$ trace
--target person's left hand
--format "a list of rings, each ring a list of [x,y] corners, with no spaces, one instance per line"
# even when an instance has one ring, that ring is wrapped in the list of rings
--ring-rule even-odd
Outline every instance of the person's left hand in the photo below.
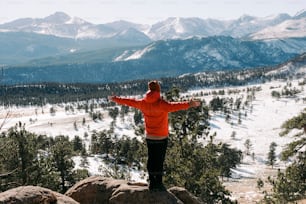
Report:
[[[110,96],[108,96],[108,100],[113,101],[116,96],[114,95]]]

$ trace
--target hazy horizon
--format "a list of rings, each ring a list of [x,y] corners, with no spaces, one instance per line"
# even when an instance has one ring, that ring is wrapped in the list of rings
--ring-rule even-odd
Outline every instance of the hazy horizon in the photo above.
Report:
[[[78,17],[91,23],[100,24],[121,20],[144,24],[152,24],[170,17],[197,17],[205,19],[209,18],[223,20],[236,19],[244,15],[249,15],[259,17],[264,17],[276,15],[282,13],[286,13],[292,16],[306,9],[306,1],[298,0],[274,0],[266,1],[260,0],[256,1],[246,0],[217,0],[213,1],[203,0],[193,0],[188,2],[181,0],[158,0],[154,1],[144,0],[129,0],[122,2],[118,0],[90,0],[86,2],[79,0],[42,0],[39,2],[36,0],[21,1],[23,0],[2,0],[0,3],[0,23],[6,23],[21,18],[43,18],[57,12],[63,12],[72,17]]]

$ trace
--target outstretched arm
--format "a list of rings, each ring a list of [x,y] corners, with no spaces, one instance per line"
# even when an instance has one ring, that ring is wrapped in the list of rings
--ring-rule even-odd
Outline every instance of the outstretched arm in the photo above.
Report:
[[[114,96],[109,96],[108,99],[119,104],[124,105],[130,106],[132,107],[139,108],[140,106],[140,104],[141,100],[139,100],[131,98],[126,98],[120,97],[113,95]]]
[[[197,107],[201,105],[201,102],[200,101],[190,100],[191,101],[179,102],[170,102],[164,101],[165,106],[164,107],[167,112],[173,112],[181,110],[187,110],[188,108]]]

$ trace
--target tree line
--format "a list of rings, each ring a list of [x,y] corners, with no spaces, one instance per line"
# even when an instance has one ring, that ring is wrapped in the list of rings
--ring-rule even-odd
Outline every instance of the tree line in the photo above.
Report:
[[[48,103],[52,104],[57,103],[63,103],[81,101],[87,101],[93,99],[97,99],[106,98],[113,93],[130,95],[138,95],[143,94],[143,90],[146,90],[148,79],[142,79],[140,80],[135,80],[122,82],[97,84],[98,83],[69,83],[65,84],[59,83],[43,83],[27,84],[5,85],[0,85],[0,99],[1,105],[9,106],[10,105],[44,105]],[[240,70],[235,71],[235,70],[219,72],[205,72],[198,74],[188,74],[178,77],[161,78],[162,87],[166,90],[176,87],[183,91],[194,88],[212,87],[239,86],[254,82],[263,82],[278,78],[279,79],[286,79],[291,76],[287,74],[276,73],[267,75],[266,73],[274,69],[272,68],[263,67],[263,68]]]
[[[19,123],[14,127],[10,128],[7,132],[2,132],[0,138],[0,173],[0,190],[2,191],[19,186],[26,185],[36,185],[43,186],[50,189],[61,192],[65,192],[69,186],[71,186],[77,181],[88,176],[88,172],[85,170],[74,170],[74,164],[71,158],[76,152],[73,147],[73,141],[69,141],[69,137],[60,135],[54,138],[43,136],[45,135],[37,135],[26,130],[23,124]]]

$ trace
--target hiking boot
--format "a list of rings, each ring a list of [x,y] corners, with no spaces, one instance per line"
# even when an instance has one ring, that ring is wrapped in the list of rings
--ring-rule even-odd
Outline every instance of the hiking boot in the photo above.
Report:
[[[162,184],[156,184],[154,185],[150,184],[149,186],[149,190],[154,192],[158,192],[167,191],[166,187],[161,183]]]
[[[164,183],[161,183],[157,185],[158,192],[159,191],[167,191],[166,187],[162,184]]]
[[[152,183],[150,183],[149,186],[149,190],[152,191],[158,191],[158,188],[156,184]]]

